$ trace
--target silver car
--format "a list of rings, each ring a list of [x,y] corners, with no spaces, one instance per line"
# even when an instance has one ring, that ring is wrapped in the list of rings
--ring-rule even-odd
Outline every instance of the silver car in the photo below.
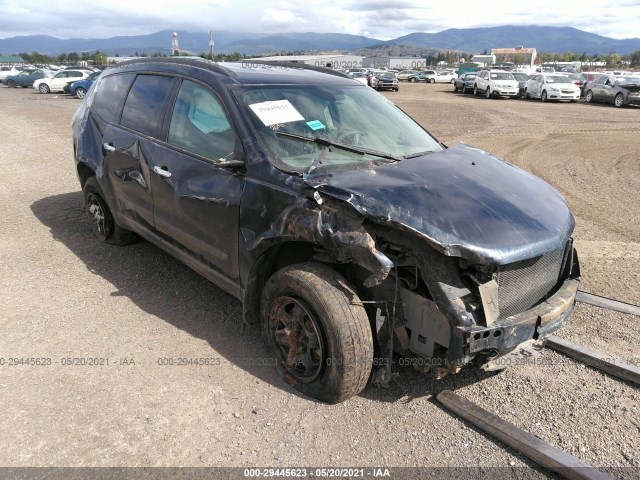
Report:
[[[613,75],[604,75],[593,81],[588,83],[585,87],[585,99],[588,103],[597,101],[602,102],[612,103],[617,107],[622,107],[626,105],[640,105],[640,76],[624,76],[620,77]]]

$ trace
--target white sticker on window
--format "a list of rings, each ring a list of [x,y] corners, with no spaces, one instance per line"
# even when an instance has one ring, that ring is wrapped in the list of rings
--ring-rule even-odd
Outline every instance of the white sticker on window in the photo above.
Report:
[[[295,121],[304,120],[302,116],[288,100],[280,100],[276,101],[271,101],[248,105],[264,124],[266,126],[291,122]]]

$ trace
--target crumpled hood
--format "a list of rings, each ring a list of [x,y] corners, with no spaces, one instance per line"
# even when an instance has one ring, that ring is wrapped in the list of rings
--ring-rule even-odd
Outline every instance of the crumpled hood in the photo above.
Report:
[[[368,219],[376,223],[398,226],[416,232],[445,254],[460,257],[490,265],[503,265],[537,256],[564,247],[574,228],[574,219],[560,193],[541,179],[500,159],[467,145],[460,144],[451,148],[425,156],[370,168],[345,171],[317,172],[305,176],[305,182],[321,193],[347,202]]]

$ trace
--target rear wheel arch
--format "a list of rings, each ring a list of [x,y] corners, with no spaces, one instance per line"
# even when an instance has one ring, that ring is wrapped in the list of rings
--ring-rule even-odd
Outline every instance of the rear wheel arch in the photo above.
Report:
[[[79,163],[77,166],[77,171],[78,177],[80,181],[81,187],[83,190],[87,180],[95,175],[95,173],[90,167],[83,163]]]

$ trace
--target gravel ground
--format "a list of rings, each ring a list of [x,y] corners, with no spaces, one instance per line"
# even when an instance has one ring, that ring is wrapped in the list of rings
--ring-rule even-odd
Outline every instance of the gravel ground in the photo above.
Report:
[[[546,349],[543,354],[544,365],[519,365],[497,374],[468,371],[436,381],[403,366],[388,390],[369,385],[362,394],[334,407],[302,397],[281,381],[270,366],[260,364],[268,355],[257,331],[242,327],[239,302],[145,241],[121,249],[95,241],[82,214],[82,198],[74,172],[70,120],[80,101],[64,96],[0,87],[0,282],[0,360],[0,466],[262,466],[501,467],[498,471],[522,478],[546,478],[550,473],[440,407],[433,394],[448,388],[618,479],[640,476],[640,390]],[[532,101],[487,99],[453,93],[449,85],[402,84],[400,92],[386,94],[446,144],[462,141],[483,148],[541,176],[564,194],[577,218],[575,237],[580,254],[585,291],[640,304],[640,201],[640,108],[616,109],[608,105],[546,104]],[[639,318],[581,304],[558,335],[625,360],[638,360]],[[212,358],[210,366],[160,366],[159,358]],[[68,366],[67,357],[103,358],[101,366]],[[42,358],[48,365],[8,365],[10,358]]]

